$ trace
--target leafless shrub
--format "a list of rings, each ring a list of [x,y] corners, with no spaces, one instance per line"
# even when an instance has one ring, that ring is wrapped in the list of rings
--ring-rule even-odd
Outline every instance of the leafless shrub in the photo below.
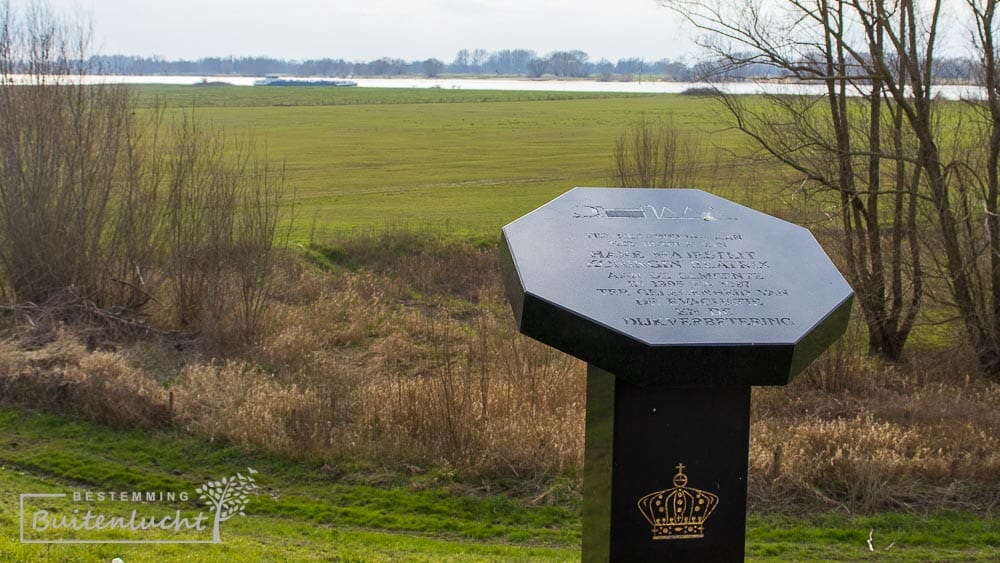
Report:
[[[698,163],[702,158],[704,151],[690,134],[680,132],[670,120],[652,121],[643,116],[617,139],[613,151],[611,181],[622,187],[653,188],[691,187],[695,179]]]
[[[163,107],[139,111],[134,91],[121,84],[84,84],[90,39],[84,28],[65,24],[39,3],[18,14],[6,1],[0,7],[0,175],[0,289],[11,310],[33,324],[32,314],[55,315],[67,322],[142,334],[152,329],[143,316],[149,312],[168,322],[167,327],[200,332],[218,348],[251,343],[261,331],[268,305],[283,174],[258,155],[252,141],[200,123],[190,111],[169,119]]]
[[[171,151],[166,163],[163,219],[165,260],[162,266],[170,278],[174,321],[179,328],[201,330],[219,349],[227,347],[227,338],[238,344],[250,344],[260,331],[268,303],[268,282],[273,270],[274,248],[283,183],[283,172],[272,170],[266,159],[257,158],[252,143],[238,137],[229,138],[223,130],[203,126],[189,113],[184,113],[170,128]]]
[[[155,201],[155,187],[142,180],[147,173],[146,162],[137,151],[145,124],[133,111],[134,93],[124,86],[109,84],[86,86],[79,79],[85,68],[87,34],[64,24],[38,4],[18,15],[7,2],[0,6],[0,153],[0,267],[9,301],[43,303],[68,290],[83,303],[136,309],[150,299],[141,279],[152,242],[149,217],[142,217]]]

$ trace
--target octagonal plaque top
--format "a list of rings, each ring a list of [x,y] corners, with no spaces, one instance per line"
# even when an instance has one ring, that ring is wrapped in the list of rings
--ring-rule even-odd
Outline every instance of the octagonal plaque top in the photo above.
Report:
[[[707,193],[689,189],[575,188],[503,228],[501,269],[517,323],[522,333],[640,385],[775,385],[787,383],[845,331],[854,293],[808,230]]]

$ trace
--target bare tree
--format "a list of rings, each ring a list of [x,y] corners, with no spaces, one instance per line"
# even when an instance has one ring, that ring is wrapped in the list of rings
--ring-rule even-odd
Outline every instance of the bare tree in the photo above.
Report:
[[[527,72],[529,77],[541,77],[549,70],[549,63],[548,59],[542,58],[533,58],[527,62]]]
[[[548,58],[548,65],[551,72],[557,76],[570,77],[579,77],[586,76],[589,71],[587,66],[588,56],[585,52],[577,50],[572,51],[556,51],[550,54]]]
[[[489,58],[489,52],[484,49],[478,48],[473,50],[471,57],[471,65],[475,70],[478,75],[483,72],[484,68],[483,68]]]
[[[962,206],[958,220],[966,235],[966,245],[948,245],[949,253],[957,256],[948,259],[949,274],[955,281],[952,285],[956,303],[984,370],[1000,382],[1000,94],[1000,72],[996,42],[998,29],[996,0],[964,0],[973,20],[972,45],[979,56],[978,77],[986,95],[972,103],[979,116],[980,142],[965,154],[969,157],[955,176]],[[946,191],[945,177],[941,179],[940,198],[951,197]],[[968,282],[959,276],[956,269],[968,271]],[[950,207],[942,205],[942,213],[954,214]]]
[[[891,63],[900,57],[886,37],[893,22],[885,17],[869,21],[861,16],[867,11],[860,2],[816,0],[767,3],[747,0],[725,3],[673,0],[662,3],[680,12],[707,34],[703,41],[720,59],[723,76],[743,67],[766,65],[792,80],[823,84],[826,93],[819,96],[777,94],[764,96],[764,102],[719,93],[719,97],[740,130],[752,138],[763,151],[799,174],[802,187],[834,196],[837,206],[847,275],[855,289],[869,332],[869,353],[897,360],[913,327],[924,293],[921,247],[917,238],[919,185],[924,172],[915,162],[916,150],[904,128],[904,109],[891,93],[909,89],[911,77]],[[883,68],[873,68],[874,60],[882,61]]]
[[[786,0],[782,2],[737,1],[725,3],[678,0],[662,0],[706,33],[705,44],[730,66],[761,63],[780,69],[790,78],[822,83],[827,93],[819,98],[769,96],[763,110],[744,100],[722,96],[738,125],[769,153],[804,176],[805,180],[838,195],[847,268],[867,320],[873,353],[898,357],[924,293],[934,289],[930,276],[939,276],[985,373],[1000,379],[1000,223],[997,168],[1000,161],[1000,101],[994,43],[996,2],[989,0],[887,0]],[[970,112],[949,118],[949,126],[943,126],[943,106],[932,90],[943,12],[964,9],[974,24],[972,46],[978,50],[985,95],[976,118]],[[933,251],[921,255],[917,234],[922,212],[935,229],[920,232],[921,242]],[[968,135],[977,132],[974,144],[950,135],[957,125]]]
[[[457,53],[451,65],[452,72],[461,73],[469,71],[472,60],[472,57],[468,49],[460,49]]]

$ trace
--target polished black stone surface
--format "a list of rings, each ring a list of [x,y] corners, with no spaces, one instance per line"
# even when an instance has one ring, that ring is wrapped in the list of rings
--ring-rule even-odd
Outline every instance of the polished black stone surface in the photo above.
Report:
[[[744,557],[750,396],[750,386],[651,388],[637,386],[590,365],[587,384],[587,429],[584,471],[583,556],[584,562],[693,561],[742,561]]]
[[[501,268],[518,327],[525,334],[641,386],[682,385],[780,385],[788,382],[844,332],[854,293],[808,230],[698,190],[670,189],[576,188],[504,227],[501,249]]]

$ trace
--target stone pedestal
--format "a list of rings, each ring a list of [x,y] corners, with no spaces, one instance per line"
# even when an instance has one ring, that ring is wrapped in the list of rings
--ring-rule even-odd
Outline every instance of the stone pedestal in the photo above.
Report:
[[[741,561],[744,555],[750,386],[682,387],[651,390],[636,386],[594,366],[588,366],[585,471],[584,475],[583,561]]]
[[[754,385],[785,385],[845,331],[854,293],[808,230],[698,190],[576,188],[504,227],[501,249],[501,271],[519,331],[588,363],[583,556],[586,561],[742,561],[744,550],[750,388]]]

